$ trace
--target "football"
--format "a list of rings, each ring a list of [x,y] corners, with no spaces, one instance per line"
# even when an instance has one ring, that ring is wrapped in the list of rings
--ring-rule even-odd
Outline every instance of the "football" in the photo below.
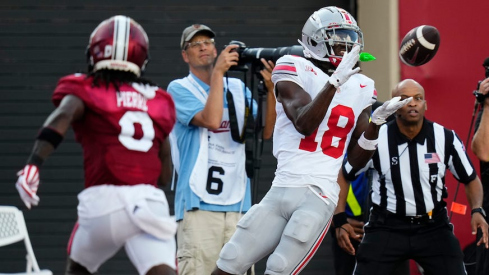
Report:
[[[402,62],[407,65],[412,66],[419,66],[425,64],[432,59],[435,55],[439,47],[440,43],[440,36],[438,31],[435,27],[427,25],[423,25],[414,28],[407,33],[402,40],[399,51],[399,56]]]

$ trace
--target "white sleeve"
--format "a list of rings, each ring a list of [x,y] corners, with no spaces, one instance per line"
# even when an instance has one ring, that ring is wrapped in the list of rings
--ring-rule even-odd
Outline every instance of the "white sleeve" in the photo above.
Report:
[[[290,81],[295,83],[302,87],[301,81],[298,72],[298,67],[301,65],[297,63],[298,59],[299,58],[288,55],[285,55],[277,60],[276,65],[273,70],[271,79],[275,86],[279,81]]]

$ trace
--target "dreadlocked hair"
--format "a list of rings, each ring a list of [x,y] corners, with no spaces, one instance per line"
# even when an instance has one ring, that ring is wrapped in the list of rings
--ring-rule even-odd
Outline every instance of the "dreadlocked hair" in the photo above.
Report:
[[[134,73],[125,71],[102,69],[103,70],[93,71],[86,76],[88,77],[93,77],[92,87],[99,87],[104,84],[107,90],[111,83],[117,91],[119,91],[119,87],[124,84],[129,84],[135,82],[135,83],[148,84],[152,86],[158,86],[148,79],[136,76]]]

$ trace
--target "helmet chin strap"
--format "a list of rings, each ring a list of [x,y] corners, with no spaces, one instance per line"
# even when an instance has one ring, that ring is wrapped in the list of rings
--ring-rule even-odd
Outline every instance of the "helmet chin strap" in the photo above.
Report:
[[[329,61],[333,66],[338,67],[342,60],[342,58],[330,57],[329,56]]]
[[[332,56],[336,56],[335,51],[334,53],[334,49],[331,44],[335,45],[333,44],[335,43],[330,43],[331,47],[331,51],[332,55],[328,57],[331,63],[332,64],[336,67],[338,67],[340,62],[341,62],[342,59],[340,58],[332,57]]]

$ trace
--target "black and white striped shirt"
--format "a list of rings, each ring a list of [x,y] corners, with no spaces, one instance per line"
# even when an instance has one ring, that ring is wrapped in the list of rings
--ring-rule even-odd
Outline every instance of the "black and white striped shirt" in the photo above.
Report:
[[[439,124],[424,119],[424,123],[420,132],[412,141],[407,138],[399,131],[396,121],[392,121],[380,128],[378,142],[378,147],[371,161],[361,171],[355,170],[346,162],[343,167],[343,172],[348,180],[353,180],[356,174],[373,167],[372,202],[381,208],[400,215],[411,216],[426,214],[437,206],[440,207],[443,199],[447,197],[445,182],[446,169],[450,170],[456,179],[462,183],[467,184],[476,178],[476,172],[465,151],[463,144],[454,131],[445,128]]]

